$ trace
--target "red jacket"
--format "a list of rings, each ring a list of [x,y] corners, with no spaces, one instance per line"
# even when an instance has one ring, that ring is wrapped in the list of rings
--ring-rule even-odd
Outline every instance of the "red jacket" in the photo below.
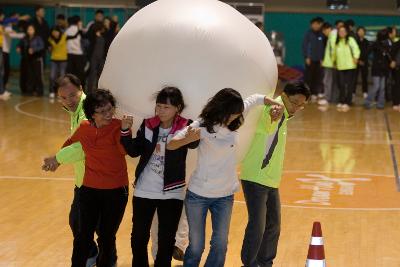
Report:
[[[124,148],[120,143],[120,135],[121,121],[114,118],[110,124],[101,128],[97,128],[88,121],[83,121],[80,126],[71,137],[63,146],[66,146],[75,142],[80,142],[85,153],[85,173],[83,181],[83,185],[89,187],[99,189],[113,189],[128,185],[129,181],[128,182],[127,166],[125,158],[126,153]]]

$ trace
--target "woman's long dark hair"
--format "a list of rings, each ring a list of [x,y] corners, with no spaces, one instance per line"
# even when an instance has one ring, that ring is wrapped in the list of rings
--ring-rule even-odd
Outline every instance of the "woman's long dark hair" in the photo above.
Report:
[[[345,43],[348,44],[349,36],[350,38],[349,32],[349,28],[345,26],[343,26],[339,28],[337,33],[336,44],[338,44],[341,38],[339,36],[339,31],[342,27],[343,28],[345,29],[347,34],[345,38],[343,39],[345,39]]]
[[[242,124],[244,120],[242,113],[244,110],[244,105],[243,100],[239,92],[230,88],[226,88],[219,91],[215,96],[211,98],[201,112],[200,117],[202,120],[201,126],[206,128],[209,133],[215,133],[214,126],[217,125],[226,125],[229,120],[231,115],[240,114],[240,116],[230,123],[227,128],[232,131],[236,131]]]

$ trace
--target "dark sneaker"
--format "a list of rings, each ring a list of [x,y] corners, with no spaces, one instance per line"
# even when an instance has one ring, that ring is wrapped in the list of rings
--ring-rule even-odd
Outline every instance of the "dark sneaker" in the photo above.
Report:
[[[184,259],[184,253],[181,249],[176,246],[174,246],[173,254],[173,258],[178,261],[183,261]]]

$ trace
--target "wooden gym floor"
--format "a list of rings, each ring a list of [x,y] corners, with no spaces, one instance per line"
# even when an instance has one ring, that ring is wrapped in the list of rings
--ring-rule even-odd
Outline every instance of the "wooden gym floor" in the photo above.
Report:
[[[327,266],[344,267],[391,267],[400,266],[400,197],[395,172],[400,155],[400,113],[394,112],[389,106],[385,111],[365,110],[357,106],[347,113],[338,113],[333,105],[325,112],[318,111],[316,104],[310,104],[306,109],[289,123],[288,138],[283,180],[281,188],[282,210],[282,230],[275,267],[304,266],[313,221],[321,221],[324,238]],[[43,158],[56,152],[69,133],[68,117],[57,102],[51,104],[47,98],[22,97],[16,94],[8,102],[0,101],[0,267],[27,266],[70,266],[72,238],[68,223],[68,215],[73,194],[73,172],[71,166],[63,166],[55,173],[43,173],[40,168]],[[241,266],[240,251],[247,215],[242,193],[236,195],[231,226],[226,266]],[[117,238],[118,256],[118,267],[129,267],[131,260],[130,239],[132,206],[129,201]],[[130,177],[133,177],[134,161],[128,160]],[[210,229],[209,222],[207,232],[209,239]],[[174,266],[180,266],[180,262],[174,262]]]

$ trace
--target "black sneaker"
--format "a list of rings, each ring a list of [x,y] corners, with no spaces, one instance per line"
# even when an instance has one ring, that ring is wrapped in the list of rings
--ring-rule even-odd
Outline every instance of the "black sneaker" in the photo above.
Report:
[[[173,254],[173,258],[178,261],[183,261],[184,259],[184,253],[181,249],[176,246],[174,246]]]

